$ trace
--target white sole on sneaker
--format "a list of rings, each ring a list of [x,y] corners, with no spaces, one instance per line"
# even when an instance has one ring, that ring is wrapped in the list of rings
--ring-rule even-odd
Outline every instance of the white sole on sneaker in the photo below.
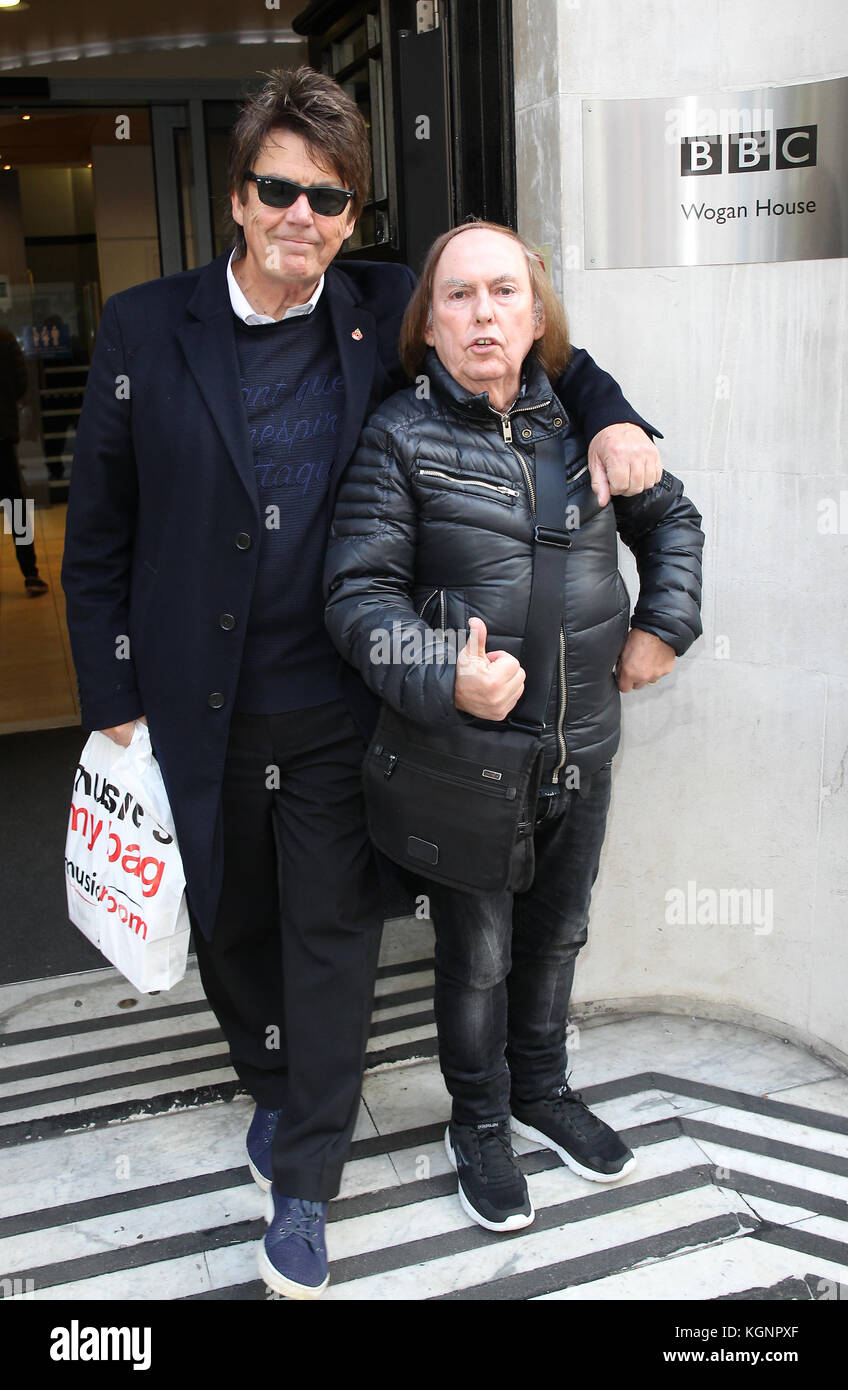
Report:
[[[264,1193],[270,1193],[272,1182],[264,1177],[254,1164],[249,1155],[247,1156],[248,1166],[254,1181]]]
[[[522,1229],[532,1224],[535,1218],[535,1211],[530,1198],[530,1212],[528,1216],[518,1212],[501,1223],[494,1223],[485,1218],[475,1209],[467,1198],[460,1183],[458,1181],[458,1195],[460,1203],[466,1213],[474,1222],[491,1231],[499,1233]],[[450,1142],[449,1129],[445,1133],[444,1142],[448,1159],[454,1171],[458,1171],[455,1155]]]
[[[265,1284],[275,1292],[292,1299],[301,1300],[309,1300],[319,1298],[329,1284],[329,1274],[320,1286],[313,1287],[302,1285],[288,1279],[277,1271],[271,1262],[265,1250],[263,1241],[259,1248],[257,1259],[258,1271]]]
[[[300,1284],[288,1279],[275,1268],[268,1257],[263,1240],[258,1247],[257,1262],[259,1273],[265,1284],[277,1293],[290,1298],[302,1300],[317,1299],[324,1291],[329,1283],[329,1273],[321,1285],[312,1287]],[[269,1187],[265,1205],[265,1221],[270,1225],[274,1216],[274,1203]]]
[[[632,1154],[619,1172],[612,1174],[604,1174],[583,1165],[566,1150],[555,1143],[549,1136],[529,1125],[517,1120],[511,1115],[511,1129],[520,1136],[536,1142],[557,1153],[563,1163],[578,1175],[590,1181],[605,1184],[617,1182],[635,1168],[637,1160]]]

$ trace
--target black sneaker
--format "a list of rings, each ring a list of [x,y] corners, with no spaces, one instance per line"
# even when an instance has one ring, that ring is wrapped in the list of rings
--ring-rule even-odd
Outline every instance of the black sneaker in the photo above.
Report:
[[[535,1141],[556,1152],[565,1164],[577,1174],[592,1181],[604,1183],[616,1181],[633,1170],[637,1159],[614,1131],[591,1112],[582,1100],[580,1093],[563,1086],[547,1099],[530,1103],[512,1102],[512,1129],[520,1136]]]
[[[449,1124],[445,1134],[445,1145],[448,1157],[458,1176],[460,1203],[471,1218],[486,1229],[499,1232],[520,1229],[531,1224],[535,1215],[524,1178],[512,1150],[508,1121],[504,1120],[467,1125]]]

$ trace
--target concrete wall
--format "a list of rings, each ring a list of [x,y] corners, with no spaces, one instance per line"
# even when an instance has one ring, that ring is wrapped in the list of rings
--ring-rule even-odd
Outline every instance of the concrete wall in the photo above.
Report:
[[[578,964],[575,1003],[586,1008],[653,1008],[750,1021],[844,1059],[848,1051],[848,581],[848,353],[846,260],[627,270],[583,270],[581,101],[585,98],[669,97],[825,79],[848,72],[848,37],[843,0],[812,0],[800,11],[785,0],[702,0],[514,0],[519,230],[540,245],[551,244],[553,274],[568,307],[573,338],[619,379],[628,398],[664,432],[663,457],[703,513],[706,536],[704,636],[659,687],[624,696],[624,729],[606,849],[594,900],[590,942]],[[708,897],[685,924],[667,920],[672,891],[750,889],[749,922],[711,922]],[[819,509],[844,493],[841,531],[822,535]],[[633,565],[622,562],[631,592],[635,592]]]

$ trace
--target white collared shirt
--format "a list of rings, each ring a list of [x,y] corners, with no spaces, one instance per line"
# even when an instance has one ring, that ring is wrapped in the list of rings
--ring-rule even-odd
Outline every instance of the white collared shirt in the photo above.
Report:
[[[239,286],[232,269],[232,265],[235,255],[235,249],[231,254],[227,267],[227,280],[231,303],[234,313],[249,326],[270,324],[277,322],[272,316],[258,313],[254,310]],[[324,275],[322,274],[314,292],[309,300],[304,304],[290,307],[283,316],[283,320],[312,314],[324,288]]]

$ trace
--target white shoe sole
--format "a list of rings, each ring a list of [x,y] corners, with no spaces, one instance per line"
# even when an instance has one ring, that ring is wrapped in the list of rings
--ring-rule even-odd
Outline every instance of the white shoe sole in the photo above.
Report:
[[[277,1270],[271,1262],[266,1252],[263,1239],[259,1246],[257,1254],[257,1263],[259,1274],[267,1286],[277,1293],[290,1298],[300,1300],[318,1299],[329,1284],[329,1273],[320,1286],[306,1286],[288,1279]],[[274,1204],[269,1185],[269,1193],[265,1205],[265,1221],[270,1225],[274,1215]]]
[[[329,1284],[329,1274],[320,1286],[312,1287],[302,1285],[288,1279],[277,1271],[271,1262],[265,1250],[263,1241],[259,1248],[257,1259],[258,1271],[265,1284],[275,1292],[289,1298],[297,1300],[313,1300],[319,1298]]]
[[[529,1215],[518,1213],[507,1218],[504,1222],[494,1223],[483,1217],[471,1204],[464,1193],[461,1183],[458,1183],[458,1194],[460,1203],[466,1213],[474,1222],[491,1231],[499,1233],[522,1229],[532,1224],[535,1218],[535,1212],[531,1199]],[[446,1153],[453,1169],[457,1172],[457,1164],[450,1140],[448,1128],[444,1138]]]
[[[266,1193],[270,1192],[272,1184],[271,1181],[264,1177],[256,1167],[248,1154],[248,1166],[254,1181],[259,1186],[262,1191]]]
[[[563,1163],[578,1175],[596,1183],[609,1184],[619,1181],[635,1168],[637,1160],[633,1155],[626,1161],[621,1170],[613,1174],[604,1174],[584,1166],[567,1151],[557,1144],[548,1136],[531,1126],[515,1119],[511,1115],[511,1126],[513,1131],[521,1137],[534,1141],[557,1153]]]

